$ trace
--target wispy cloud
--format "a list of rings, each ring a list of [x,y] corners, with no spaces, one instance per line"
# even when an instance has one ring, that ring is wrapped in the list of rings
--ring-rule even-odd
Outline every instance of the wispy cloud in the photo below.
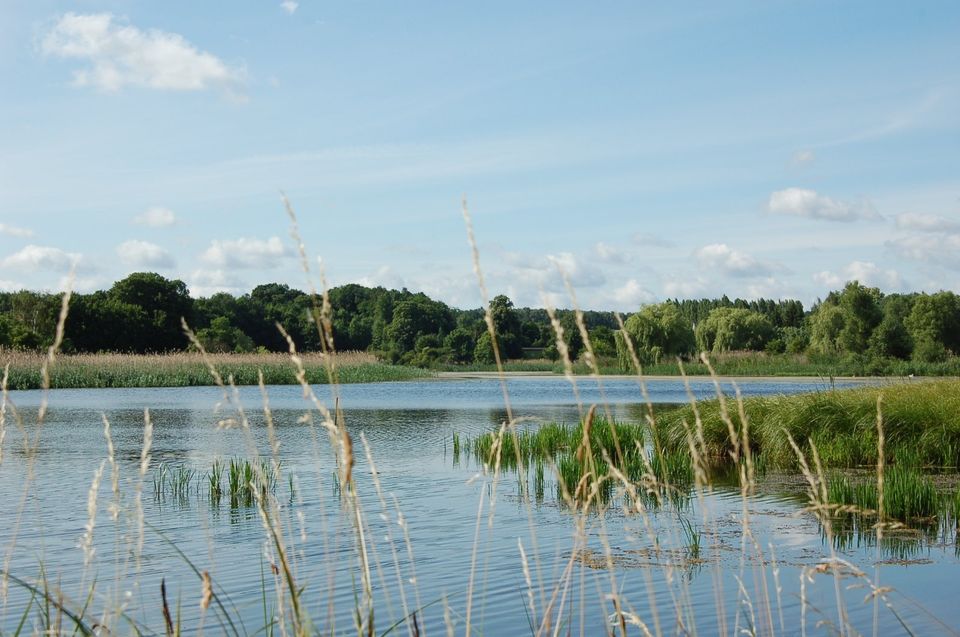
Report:
[[[799,150],[794,153],[791,159],[791,163],[793,166],[800,167],[812,164],[816,159],[816,155],[814,151],[809,149],[802,149],[804,150]]]
[[[68,13],[63,15],[42,39],[41,50],[48,55],[85,61],[89,65],[74,72],[74,84],[78,86],[91,86],[109,92],[132,86],[161,90],[194,91],[217,88],[233,93],[237,92],[245,75],[242,69],[230,67],[217,57],[196,47],[178,34],[155,29],[143,30],[118,20],[111,13],[83,14]]]
[[[601,263],[616,265],[629,263],[631,257],[628,253],[618,248],[602,242],[597,242],[593,247],[593,256]]]
[[[771,193],[767,206],[770,213],[789,215],[833,221],[849,222],[861,219],[877,219],[881,217],[871,204],[866,200],[854,202],[837,200],[808,189],[793,187]]]
[[[166,269],[174,267],[175,262],[171,254],[159,246],[142,240],[128,240],[117,246],[116,252],[121,261],[129,266],[140,267]]]
[[[175,213],[171,210],[163,207],[152,207],[134,218],[134,223],[151,227],[168,227],[174,225],[177,221]]]
[[[930,263],[951,269],[960,269],[960,234],[932,234],[916,235],[895,239],[887,242],[886,246],[900,257],[911,260]]]
[[[267,269],[279,267],[283,259],[291,256],[279,237],[272,237],[266,240],[250,238],[241,238],[233,240],[213,240],[208,248],[200,257],[203,261],[215,267],[244,269],[263,268]]]
[[[299,2],[292,0],[283,0],[280,4],[281,7],[287,14],[292,15],[297,10],[299,6]]]
[[[0,234],[22,238],[28,238],[33,236],[34,234],[32,230],[25,228],[8,225],[9,224],[0,223]]]
[[[949,219],[945,217],[936,215],[919,213],[904,213],[896,216],[896,226],[901,229],[925,232],[939,232],[956,233],[960,232],[960,221]]]

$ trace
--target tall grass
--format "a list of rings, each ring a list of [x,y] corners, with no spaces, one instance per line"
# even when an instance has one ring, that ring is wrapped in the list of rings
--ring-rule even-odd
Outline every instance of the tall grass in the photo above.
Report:
[[[266,385],[298,385],[297,371],[286,354],[261,353],[255,354],[223,353],[204,355],[193,352],[151,355],[119,354],[83,354],[58,357],[49,371],[51,388],[181,387],[214,385],[208,364],[212,364],[223,379],[231,377],[236,385],[257,385],[261,371]],[[383,363],[371,354],[363,352],[347,352],[334,355],[338,383],[356,383],[410,380],[432,376],[432,372],[422,369]],[[42,386],[38,371],[42,358],[37,354],[13,350],[0,350],[0,364],[10,363],[8,390],[38,389]],[[300,354],[307,382],[311,384],[325,384],[330,382],[326,354]]]
[[[685,449],[687,428],[699,417],[701,421],[706,453],[718,457],[726,457],[732,450],[729,432],[731,424],[737,432],[742,429],[745,417],[750,426],[750,445],[754,453],[762,456],[771,466],[797,467],[796,456],[789,442],[790,436],[802,445],[815,445],[825,466],[844,467],[875,465],[877,461],[877,432],[875,426],[877,399],[882,398],[888,461],[894,464],[906,461],[929,467],[956,468],[960,462],[960,380],[938,380],[913,382],[874,387],[821,391],[797,395],[753,397],[743,399],[743,413],[731,413],[730,423],[724,421],[721,401],[712,400],[666,413],[658,420],[657,429],[666,449]]]

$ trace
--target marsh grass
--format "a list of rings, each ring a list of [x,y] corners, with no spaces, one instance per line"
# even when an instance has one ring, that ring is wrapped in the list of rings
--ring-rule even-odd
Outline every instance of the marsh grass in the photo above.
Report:
[[[182,387],[215,385],[208,363],[216,368],[222,379],[232,377],[235,385],[257,385],[261,372],[266,385],[284,385],[299,384],[297,371],[287,354],[262,353],[248,354],[231,353],[203,354],[195,352],[149,355],[123,354],[84,354],[59,356],[49,370],[50,388]],[[372,354],[361,352],[336,353],[332,367],[336,370],[338,383],[352,383],[398,381],[431,377],[433,372],[422,369],[383,363]],[[37,354],[12,350],[0,350],[0,363],[9,363],[8,390],[39,389],[42,380],[38,371],[43,358]],[[311,384],[330,384],[328,355],[320,353],[300,354],[306,381]]]
[[[956,468],[960,459],[960,380],[935,380],[838,390],[827,390],[798,395],[753,397],[743,399],[743,412],[750,424],[750,448],[770,466],[795,469],[798,462],[789,442],[789,436],[805,445],[815,445],[825,467],[876,466],[878,434],[875,426],[877,398],[882,398],[887,459],[890,464],[914,464],[934,468]],[[702,423],[705,453],[717,457],[726,457],[731,451],[729,428],[721,414],[722,409],[719,399],[698,403],[696,410]],[[682,449],[686,444],[686,428],[697,417],[692,406],[688,406],[662,415],[657,424],[659,435],[668,449]],[[739,413],[733,413],[729,424],[738,432],[744,422]]]

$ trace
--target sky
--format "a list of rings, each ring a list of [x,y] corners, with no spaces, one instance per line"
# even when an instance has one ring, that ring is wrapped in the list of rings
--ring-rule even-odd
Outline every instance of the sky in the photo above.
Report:
[[[312,281],[323,271],[329,284],[359,283],[420,291],[463,309],[482,304],[460,204],[466,198],[490,295],[505,293],[519,306],[572,306],[565,279],[583,308],[629,312],[667,297],[798,298],[808,305],[852,279],[889,292],[960,290],[960,3],[947,2],[603,2],[341,2],[258,0],[254,2],[0,0],[0,290],[61,290],[70,278],[79,292],[104,289],[131,272],[152,271],[185,281],[197,298],[221,291],[240,294],[269,281],[309,288],[280,194],[285,193],[297,215]]]

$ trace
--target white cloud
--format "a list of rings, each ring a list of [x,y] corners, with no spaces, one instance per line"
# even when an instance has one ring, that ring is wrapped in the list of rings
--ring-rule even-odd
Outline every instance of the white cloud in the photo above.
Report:
[[[275,268],[279,266],[282,260],[288,257],[289,253],[278,237],[272,237],[266,240],[247,238],[242,238],[234,240],[212,240],[210,247],[200,256],[203,261],[215,267],[238,268]]]
[[[794,166],[803,166],[808,165],[814,162],[816,158],[814,151],[809,149],[805,149],[797,151],[793,154],[791,162]]]
[[[813,275],[813,281],[832,290],[841,289],[847,282],[856,280],[862,284],[871,287],[876,287],[886,290],[898,291],[906,288],[905,282],[897,271],[890,269],[882,269],[873,262],[859,261],[853,261],[838,272],[822,271]]]
[[[674,276],[667,279],[664,283],[664,292],[667,297],[681,299],[702,297],[705,293],[708,287],[707,283],[703,278],[695,276],[680,277]]]
[[[960,221],[952,220],[942,216],[920,213],[903,213],[896,216],[896,226],[901,229],[918,231],[923,232],[950,232],[955,233],[960,232]]]
[[[243,293],[251,289],[246,283],[234,275],[218,269],[216,270],[198,270],[193,272],[187,283],[192,297],[207,297],[219,292],[226,292],[236,295]]]
[[[645,288],[636,279],[630,279],[622,286],[613,290],[613,298],[620,309],[635,310],[643,304],[649,303],[654,301],[656,297],[651,291]]]
[[[292,0],[285,0],[280,3],[281,8],[288,14],[291,15],[297,10],[299,6],[299,2]]]
[[[564,252],[555,255],[547,255],[546,259],[552,267],[554,273],[560,276],[553,277],[548,269],[547,280],[555,280],[553,288],[564,287],[562,281],[564,276],[574,288],[581,288],[601,286],[606,282],[606,278],[600,270],[577,259],[572,253]]]
[[[24,270],[39,270],[68,271],[81,260],[81,254],[68,253],[58,248],[33,245],[31,244],[4,258],[0,264],[4,268],[8,268]]]
[[[777,299],[792,298],[785,284],[779,280],[773,277],[766,277],[747,286],[746,291],[746,299]]]
[[[0,291],[5,292],[13,292],[25,289],[25,286],[17,282],[6,280],[0,279]]]
[[[593,255],[599,262],[610,264],[624,264],[630,262],[630,255],[624,251],[620,249],[598,241],[593,247]]]
[[[151,227],[168,227],[174,225],[177,221],[176,216],[172,210],[162,207],[152,207],[134,218],[134,223]]]
[[[841,201],[819,194],[812,190],[801,188],[786,188],[788,189],[773,192],[769,197],[768,210],[772,213],[798,216],[833,221],[849,222],[859,219],[876,219],[881,217],[867,200],[857,202]]]
[[[915,235],[888,241],[885,245],[900,257],[912,260],[931,263],[953,269],[960,269],[960,234],[929,234],[925,235]]]
[[[239,88],[244,74],[241,69],[232,68],[215,56],[197,48],[178,34],[152,29],[145,31],[118,20],[111,13],[85,14],[67,13],[61,17],[41,41],[41,49],[46,55],[83,60],[89,63],[88,67],[74,72],[74,84],[78,86],[93,86],[105,91],[118,91],[127,85],[162,90],[192,91],[219,88],[233,93]]]
[[[16,237],[25,238],[33,237],[33,231],[25,228],[8,225],[9,224],[0,223],[0,234]]]
[[[709,270],[719,270],[732,276],[743,277],[763,276],[768,275],[781,268],[758,260],[746,253],[730,248],[727,244],[717,243],[704,246],[695,251],[694,255],[702,269]]]
[[[116,253],[124,264],[136,267],[155,268],[165,269],[174,267],[175,263],[173,257],[165,250],[159,246],[145,241],[137,240],[128,240],[117,246]]]

